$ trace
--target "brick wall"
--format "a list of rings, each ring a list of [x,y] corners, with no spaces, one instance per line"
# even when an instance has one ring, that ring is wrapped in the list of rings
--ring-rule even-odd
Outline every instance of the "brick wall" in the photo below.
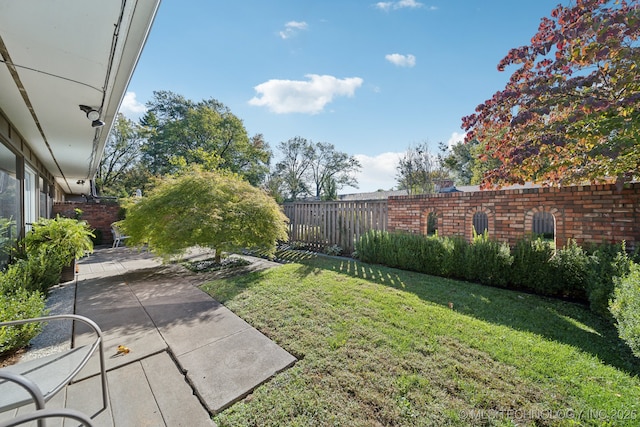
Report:
[[[59,214],[64,217],[75,218],[75,208],[82,210],[82,214],[81,219],[85,220],[93,229],[100,230],[102,234],[102,244],[112,244],[113,238],[111,231],[110,224],[118,220],[118,213],[120,209],[119,204],[110,202],[106,203],[65,202],[63,203],[55,203],[53,207],[53,215]]]
[[[428,214],[433,213],[437,218],[438,234],[444,236],[461,235],[470,240],[473,233],[473,216],[477,211],[487,214],[489,235],[501,241],[506,241],[511,245],[533,231],[533,220],[536,213],[545,212],[552,214],[555,221],[555,235],[557,248],[564,246],[568,239],[574,239],[579,245],[588,242],[600,243],[604,241],[615,242],[625,241],[631,250],[640,244],[640,183],[633,183],[618,191],[615,185],[576,186],[557,188],[540,188],[494,191],[464,192],[430,195],[390,197],[388,201],[388,230],[426,234]]]

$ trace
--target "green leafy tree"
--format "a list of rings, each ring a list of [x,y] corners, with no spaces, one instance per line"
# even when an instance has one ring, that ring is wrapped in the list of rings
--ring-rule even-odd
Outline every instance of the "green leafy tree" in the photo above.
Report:
[[[467,132],[467,142],[477,138],[485,147],[486,154],[499,160],[499,165],[484,175],[485,184],[522,183],[529,180],[557,184],[614,179],[621,183],[632,179],[640,168],[640,83],[637,66],[640,61],[640,47],[637,42],[640,34],[640,5],[637,1],[611,0],[578,0],[568,6],[559,6],[551,12],[551,18],[542,18],[538,31],[533,37],[530,45],[512,49],[498,65],[500,72],[511,66],[517,66],[505,88],[476,108],[476,113],[463,118],[463,127]]]
[[[198,164],[208,169],[223,168],[239,174],[256,186],[263,181],[268,172],[271,152],[262,135],[256,135],[250,139],[241,120],[230,111],[225,105],[214,99],[204,100],[196,103],[172,92],[154,92],[154,99],[147,104],[148,110],[141,123],[146,130],[146,142],[143,148],[143,160],[153,175],[163,175],[175,173],[180,167],[181,159],[188,164]],[[210,162],[214,154],[218,160],[214,165]]]
[[[320,143],[312,144],[313,150],[313,154],[310,164],[311,174],[315,190],[315,195],[318,199],[323,198],[330,200],[337,198],[337,191],[345,186],[351,186],[357,188],[357,179],[354,175],[361,169],[361,165],[358,160],[344,152],[337,151],[332,143]]]
[[[117,188],[121,189],[117,195],[121,197],[127,197],[135,194],[138,189],[144,194],[153,186],[153,179],[154,177],[146,166],[142,163],[138,163],[129,169],[120,176],[117,183]]]
[[[123,177],[140,163],[140,149],[142,140],[139,126],[119,113],[114,126],[107,140],[104,152],[96,177],[96,183],[99,193],[105,195],[130,195],[135,189],[125,187]]]
[[[282,177],[273,171],[272,173],[270,173],[261,187],[266,193],[276,200],[277,203],[281,204],[285,201],[284,190],[284,183]]]
[[[310,194],[308,182],[311,169],[311,162],[314,155],[314,151],[312,143],[301,137],[295,137],[285,142],[279,143],[277,148],[283,158],[276,164],[274,173],[281,181],[282,189],[286,200],[294,201],[303,196]]]
[[[321,200],[326,201],[338,200],[338,187],[336,182],[334,178],[328,177],[325,181],[323,185],[323,192],[322,190]]]
[[[218,261],[223,251],[233,251],[241,248],[258,247],[274,252],[276,242],[287,239],[287,219],[275,200],[237,175],[228,171],[203,171],[196,167],[192,167],[181,175],[163,178],[156,187],[140,200],[132,201],[127,207],[127,217],[121,223],[124,232],[130,236],[129,241],[132,245],[148,244],[153,252],[165,258],[183,253],[189,247],[198,246],[214,249]]]
[[[303,196],[315,195],[317,199],[334,200],[337,196],[337,191],[346,186],[352,186],[357,188],[357,179],[355,175],[362,167],[355,157],[336,150],[334,145],[329,143],[315,143],[301,137],[295,137],[279,144],[277,148],[281,155],[281,159],[276,165],[271,180],[277,179],[286,200],[294,201]]]
[[[444,169],[451,173],[455,178],[456,184],[461,185],[476,185],[480,184],[485,173],[499,165],[498,159],[487,158],[484,154],[484,146],[476,139],[467,142],[460,142],[453,145],[450,148],[443,144],[440,144],[441,154],[439,154],[438,159]]]
[[[408,148],[404,155],[399,160],[396,178],[398,185],[398,189],[406,190],[411,194],[430,194],[435,192],[437,182],[443,179],[448,179],[448,173],[441,167],[437,157],[431,153],[428,145],[426,142]]]

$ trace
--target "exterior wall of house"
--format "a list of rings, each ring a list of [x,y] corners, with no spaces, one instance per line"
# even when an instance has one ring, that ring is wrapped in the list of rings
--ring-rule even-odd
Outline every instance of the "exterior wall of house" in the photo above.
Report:
[[[17,130],[0,111],[0,142],[18,155],[20,162],[28,164],[32,168],[38,173],[39,177],[43,178],[49,187],[52,187],[56,185],[52,175],[43,165],[33,151],[28,143],[20,134]],[[52,188],[46,190],[53,196],[56,191]]]
[[[469,240],[473,237],[473,217],[476,212],[485,212],[488,219],[488,232],[490,236],[513,245],[520,239],[532,233],[535,213],[548,212],[554,216],[556,247],[563,247],[569,239],[574,239],[578,244],[626,241],[628,248],[632,249],[640,245],[640,183],[627,184],[620,192],[615,185],[576,186],[557,188],[544,188],[450,193],[445,194],[389,197],[388,202],[388,230],[427,234],[427,218],[433,213],[437,219],[436,227],[439,235],[446,236],[462,235]]]
[[[5,115],[0,110],[0,270],[10,261],[10,248],[23,237],[33,221],[40,217],[48,217],[51,213],[53,201],[61,192],[55,183],[53,176],[43,165],[41,161],[35,154],[31,147]]]
[[[113,241],[113,237],[110,225],[119,219],[120,206],[115,202],[103,202],[97,203],[93,202],[89,203],[81,202],[66,202],[64,203],[56,203],[53,208],[54,216],[58,214],[63,217],[76,218],[76,213],[75,209],[80,209],[82,212],[81,219],[86,221],[92,229],[99,230],[102,236],[102,244],[112,245]]]

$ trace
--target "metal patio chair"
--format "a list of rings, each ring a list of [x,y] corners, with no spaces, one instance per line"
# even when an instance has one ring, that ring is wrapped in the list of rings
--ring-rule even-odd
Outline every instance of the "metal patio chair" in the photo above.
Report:
[[[17,408],[35,402],[36,412],[45,410],[45,403],[72,381],[75,376],[84,368],[93,354],[98,351],[99,355],[103,410],[108,406],[106,373],[104,355],[102,331],[96,323],[83,316],[68,314],[1,322],[0,328],[35,322],[47,322],[68,319],[81,322],[89,326],[96,335],[95,339],[89,344],[63,351],[50,355],[0,368],[0,412]],[[60,417],[67,417],[79,420],[77,413],[63,409],[57,411],[47,409],[46,412],[40,412],[41,418]],[[20,422],[37,419],[24,415],[25,420]],[[19,425],[5,421],[0,427],[7,425]],[[45,421],[39,421],[38,425],[43,426]],[[10,422],[15,422],[21,417],[17,417]]]

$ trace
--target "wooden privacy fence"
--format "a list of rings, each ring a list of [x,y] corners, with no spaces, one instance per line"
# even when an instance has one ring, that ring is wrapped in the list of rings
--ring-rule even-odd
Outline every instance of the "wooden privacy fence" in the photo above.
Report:
[[[300,202],[288,203],[284,205],[284,212],[289,219],[289,238],[291,242],[305,242],[319,249],[329,246],[337,245],[341,247],[344,253],[351,254],[354,249],[354,242],[367,231],[372,229],[387,230],[387,200],[370,200],[368,201],[328,201]]]

